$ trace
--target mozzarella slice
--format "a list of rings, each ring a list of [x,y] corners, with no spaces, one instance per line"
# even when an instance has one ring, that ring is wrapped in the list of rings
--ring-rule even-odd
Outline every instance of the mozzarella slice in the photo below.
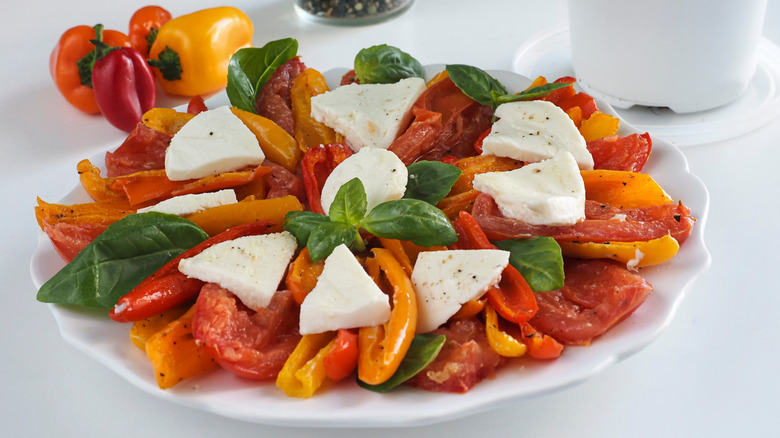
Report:
[[[265,157],[256,137],[226,105],[212,110],[201,112],[185,124],[172,138],[165,157],[165,168],[168,178],[174,181],[201,178],[222,172],[237,170],[246,166],[259,166]]]
[[[572,155],[566,151],[550,159],[526,165],[518,169],[502,172],[491,172],[475,175],[473,183],[474,188],[493,197],[504,216],[520,220],[533,225],[569,225],[574,224],[585,218],[585,187],[578,166]]]
[[[345,328],[355,328],[383,324],[389,320],[391,311],[388,296],[380,289],[366,272],[348,248],[342,244],[334,249],[332,253],[325,260],[324,267],[315,287],[306,297],[300,306],[300,334],[310,334]]]
[[[356,177],[363,183],[367,199],[367,212],[379,204],[387,201],[402,198],[405,191],[408,179],[408,171],[406,167],[396,154],[385,149],[371,148],[363,148],[340,163],[327,178],[322,188],[321,203],[325,213],[329,214],[330,207],[340,187],[345,183]]]
[[[230,189],[226,189],[215,192],[181,195],[162,201],[155,205],[137,210],[138,213],[153,211],[157,212],[173,214],[181,216],[187,215],[210,208],[230,204],[237,203],[237,198],[234,190]]]
[[[586,146],[586,142],[570,118],[562,109],[547,101],[524,101],[501,104],[497,109],[494,115],[500,119],[494,123],[490,133],[483,141],[483,154],[507,157],[527,162],[536,162],[551,158],[562,151],[568,151],[573,155],[581,169],[586,170],[593,169],[593,159]]]
[[[499,282],[503,271],[509,263],[509,252],[501,250],[446,250],[421,252],[416,260],[411,279],[417,294],[418,312],[417,333],[426,333],[438,328],[457,312],[464,303],[479,298],[491,287]]]
[[[311,102],[311,116],[316,120],[330,127],[344,136],[347,143],[356,151],[365,147],[388,148],[399,133],[409,122],[411,115],[410,111],[415,101],[427,89],[423,78],[408,78],[392,84],[352,84],[339,87],[331,91],[312,97]]]
[[[255,310],[267,306],[280,283],[297,246],[296,238],[287,231],[265,235],[247,236],[216,244],[194,256],[180,261],[178,267],[179,271],[190,277],[206,282],[216,283],[232,292],[247,306]]]

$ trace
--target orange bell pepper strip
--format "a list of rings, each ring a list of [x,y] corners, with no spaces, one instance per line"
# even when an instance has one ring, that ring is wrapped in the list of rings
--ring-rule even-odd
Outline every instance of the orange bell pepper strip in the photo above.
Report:
[[[493,155],[478,155],[464,158],[457,161],[454,165],[460,169],[462,173],[454,184],[449,194],[451,196],[473,190],[473,180],[475,175],[488,172],[506,171],[516,169],[523,166],[523,162],[507,157],[500,157]]]
[[[525,354],[527,349],[525,344],[508,333],[502,330],[499,326],[499,318],[494,308],[489,303],[485,305],[484,311],[486,328],[486,334],[488,342],[492,349],[501,356],[506,357],[519,357]]]
[[[397,239],[379,238],[382,247],[391,251],[406,273],[410,278],[413,269],[413,265],[401,241]]]
[[[358,346],[358,333],[356,329],[339,329],[335,339],[329,346],[329,348],[324,358],[324,365],[326,373],[329,379],[335,382],[340,381],[353,374],[357,368],[358,364],[359,351]]]
[[[232,188],[249,183],[269,173],[271,169],[263,166],[259,166],[253,170],[225,172],[198,179],[181,181],[172,181],[167,178],[164,170],[143,171],[124,176],[116,177],[111,184],[111,189],[117,191],[123,191],[131,205],[136,205],[152,201],[158,202],[179,195],[208,192],[228,188]]]
[[[462,320],[471,318],[477,315],[482,312],[485,308],[488,300],[484,297],[476,300],[471,300],[461,305],[461,308],[453,315],[449,318],[456,320]]]
[[[321,333],[304,335],[286,361],[277,376],[276,385],[285,392],[288,396],[302,398],[310,398],[328,378],[324,363],[324,359],[335,339],[334,331]]]
[[[100,169],[92,164],[89,159],[83,159],[77,165],[77,171],[79,175],[80,183],[90,197],[96,201],[105,201],[118,204],[124,204],[129,206],[127,199],[123,192],[113,190],[111,187],[115,178],[102,178]]]
[[[311,290],[315,287],[320,274],[324,268],[324,259],[314,262],[311,261],[307,247],[304,247],[290,266],[285,280],[285,284],[288,290],[290,290],[294,299],[299,306]]]
[[[268,159],[280,165],[289,171],[294,173],[303,155],[297,141],[281,127],[271,120],[262,116],[233,107],[231,110],[250,130],[256,137],[261,148]]]
[[[671,197],[647,174],[626,171],[606,170],[586,170],[580,172],[585,186],[587,199],[609,204],[615,207],[627,209],[633,208],[667,204],[673,202]]]
[[[186,313],[166,326],[160,331],[151,336],[146,342],[145,347],[147,356],[153,367],[158,386],[162,389],[167,389],[191,377],[220,367],[214,360],[197,342],[192,333],[192,322],[195,306],[192,306]]]
[[[476,199],[480,192],[474,189],[457,194],[445,197],[436,205],[451,221],[456,219],[461,211],[466,211],[471,212],[473,206]]]
[[[45,224],[67,223],[72,224],[105,224],[106,226],[121,219],[130,214],[135,213],[135,210],[125,205],[108,202],[94,202],[68,205],[47,203],[39,198],[36,199],[38,204],[35,208],[36,221],[43,230]]]
[[[538,331],[529,323],[521,324],[522,342],[526,345],[528,355],[533,358],[538,359],[554,359],[560,357],[563,350],[564,346],[552,337]]]
[[[677,253],[680,246],[677,240],[669,234],[662,237],[648,241],[595,243],[591,242],[578,243],[570,242],[559,242],[563,255],[569,257],[593,259],[594,258],[607,258],[615,260],[634,268],[650,266],[661,264],[673,258]]]
[[[149,338],[166,327],[169,324],[180,317],[192,307],[188,302],[188,304],[180,306],[161,312],[142,320],[134,322],[130,330],[129,335],[132,343],[142,351],[146,351],[146,343]]]
[[[402,267],[389,250],[382,248],[373,248],[372,255],[365,263],[369,273],[377,284],[383,285],[385,278],[392,290],[392,308],[390,320],[382,325],[360,328],[358,342],[359,349],[358,366],[358,379],[371,385],[377,385],[385,382],[395,373],[406,354],[415,335],[417,319],[417,298],[411,282]]]
[[[489,302],[504,319],[516,323],[523,323],[533,317],[538,310],[538,304],[532,290],[520,272],[510,264],[503,271],[499,284],[488,289],[486,293]],[[453,225],[460,239],[453,245],[454,249],[496,249],[479,226],[476,221],[470,213],[462,211]]]
[[[236,203],[214,207],[188,215],[185,217],[199,226],[208,234],[212,236],[239,225],[255,222],[270,222],[268,232],[279,232],[283,230],[283,224],[285,216],[288,212],[303,210],[303,206],[295,196],[288,195],[283,197],[243,201]]]
[[[324,124],[315,120],[311,116],[311,97],[330,91],[323,75],[315,69],[307,68],[294,79],[291,89],[291,103],[294,122],[294,137],[300,150],[304,152],[321,144],[338,143],[343,141],[342,137],[331,128]]]

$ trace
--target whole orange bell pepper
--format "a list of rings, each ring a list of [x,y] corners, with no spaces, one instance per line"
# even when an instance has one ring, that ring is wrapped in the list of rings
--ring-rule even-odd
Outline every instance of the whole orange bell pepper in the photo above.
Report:
[[[103,30],[103,26],[99,24],[93,27],[85,25],[76,26],[65,31],[52,51],[49,63],[51,76],[60,92],[69,103],[81,111],[88,114],[100,114],[92,86],[92,70],[95,60],[95,46],[91,41],[97,38],[98,33],[102,33],[102,41],[113,47],[130,47],[130,40],[124,33],[114,30]]]
[[[141,53],[148,58],[150,47],[155,40],[160,28],[166,23],[172,19],[171,13],[167,10],[159,6],[150,5],[138,9],[131,17],[129,24],[129,32],[128,34],[132,47]]]
[[[372,251],[373,257],[368,258],[365,263],[369,273],[377,284],[382,285],[382,273],[392,289],[392,308],[390,320],[382,325],[360,328],[358,340],[359,353],[358,362],[358,378],[369,385],[377,385],[385,382],[395,373],[407,352],[415,334],[417,318],[417,299],[411,281],[400,264],[389,250],[375,247]]]

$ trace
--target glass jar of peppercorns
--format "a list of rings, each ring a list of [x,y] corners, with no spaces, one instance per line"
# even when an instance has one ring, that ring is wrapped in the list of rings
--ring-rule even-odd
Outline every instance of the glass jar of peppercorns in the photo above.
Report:
[[[369,24],[384,20],[404,11],[412,4],[413,0],[294,0],[295,7],[299,14],[310,19],[321,22],[350,25],[357,24]]]

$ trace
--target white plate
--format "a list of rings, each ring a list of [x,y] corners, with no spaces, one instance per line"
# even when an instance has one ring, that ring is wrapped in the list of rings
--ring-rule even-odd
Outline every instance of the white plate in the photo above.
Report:
[[[762,38],[759,45],[757,69],[745,92],[733,102],[710,110],[684,114],[678,114],[668,108],[636,105],[630,108],[616,110],[620,117],[640,130],[649,132],[654,138],[661,137],[680,147],[695,146],[739,137],[761,127],[780,116],[780,48],[767,38]],[[542,31],[530,38],[516,51],[513,63],[513,71],[531,78],[541,75],[548,77],[575,76],[572,65],[568,26],[559,26]]]
[[[343,382],[318,393],[311,399],[303,400],[287,397],[271,382],[255,382],[241,379],[221,370],[188,380],[169,390],[161,390],[157,387],[151,367],[142,352],[130,343],[128,336],[129,325],[112,322],[104,312],[54,305],[49,305],[65,339],[141,389],[161,398],[235,419],[265,424],[312,427],[387,427],[421,425],[460,417],[566,388],[583,381],[650,344],[670,323],[692,283],[710,265],[710,256],[703,242],[703,234],[709,203],[709,195],[702,182],[689,171],[687,161],[677,148],[663,141],[655,141],[650,159],[645,169],[676,199],[683,199],[698,220],[691,236],[672,261],[660,267],[646,268],[642,272],[655,288],[648,300],[629,318],[588,347],[567,347],[560,358],[554,361],[521,360],[500,370],[495,379],[483,381],[466,394],[439,394],[403,387],[386,394],[378,394],[361,389],[353,382]],[[62,267],[63,263],[44,234],[40,233],[38,247],[31,261],[32,278],[37,288]],[[531,81],[514,73],[493,71],[494,75],[511,90],[524,89]],[[78,186],[61,202],[70,203],[90,201]],[[331,83],[336,82],[344,70],[334,70],[325,74]],[[209,102],[209,108],[227,100],[221,96]],[[634,128],[624,125],[621,133],[635,132]],[[600,108],[611,113],[609,106],[599,101]],[[428,66],[429,73],[441,66]]]

